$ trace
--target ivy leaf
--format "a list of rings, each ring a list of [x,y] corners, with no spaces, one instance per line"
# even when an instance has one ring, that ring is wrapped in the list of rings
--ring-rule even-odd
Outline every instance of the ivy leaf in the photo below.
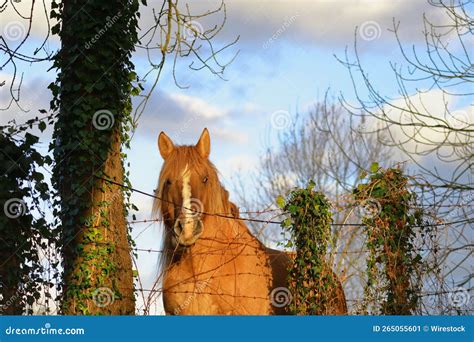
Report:
[[[135,81],[133,80],[137,79],[137,75],[136,73],[132,71],[132,72],[129,73],[128,77],[129,81]]]
[[[51,33],[54,35],[59,33],[60,31],[60,25],[59,23],[55,25],[51,28]]]
[[[277,197],[276,202],[277,206],[281,209],[283,209],[285,206],[285,199],[281,195]]]
[[[35,298],[34,297],[30,295],[31,296],[27,296],[26,299],[27,304],[32,305],[34,304],[35,300]]]
[[[28,146],[30,146],[38,142],[39,138],[36,136],[29,133],[26,133],[25,136],[25,141]]]
[[[45,130],[47,125],[46,124],[44,121],[41,121],[38,126],[38,127],[42,133],[44,130]]]
[[[370,167],[370,171],[373,173],[376,173],[377,172],[379,168],[379,164],[377,162],[373,162]]]
[[[367,172],[364,170],[362,170],[359,175],[359,179],[363,179],[367,176]]]
[[[40,182],[44,180],[44,175],[42,173],[34,171],[32,174],[32,177],[35,181]]]

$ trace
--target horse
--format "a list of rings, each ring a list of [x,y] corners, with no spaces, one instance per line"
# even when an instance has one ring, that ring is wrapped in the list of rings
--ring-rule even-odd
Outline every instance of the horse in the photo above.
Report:
[[[165,312],[170,315],[260,315],[287,314],[286,306],[292,298],[287,289],[287,271],[292,261],[288,253],[267,248],[252,234],[240,216],[237,206],[229,200],[229,194],[219,180],[217,169],[209,159],[211,145],[209,131],[205,127],[196,145],[176,146],[164,132],[159,133],[158,148],[164,162],[160,173],[152,210],[163,222],[163,254],[161,260],[163,275],[162,293]],[[346,302],[340,281],[333,295],[335,304],[325,310],[327,314],[347,314]]]

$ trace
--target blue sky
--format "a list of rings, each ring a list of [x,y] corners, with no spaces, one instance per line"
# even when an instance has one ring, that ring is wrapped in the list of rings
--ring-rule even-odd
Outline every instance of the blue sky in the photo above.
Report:
[[[177,75],[182,84],[190,86],[186,89],[179,89],[174,83],[170,62],[166,65],[158,86],[140,120],[129,153],[131,180],[134,187],[151,193],[155,187],[162,161],[158,151],[156,139],[160,131],[164,131],[178,143],[195,144],[204,126],[210,129],[212,145],[211,159],[221,172],[223,183],[231,189],[231,178],[240,168],[245,172],[255,167],[264,148],[275,142],[276,132],[271,123],[272,114],[279,111],[288,112],[291,118],[299,111],[303,113],[318,100],[322,100],[327,89],[337,96],[340,92],[350,101],[354,101],[354,93],[347,70],[335,59],[334,54],[342,58],[347,45],[352,59],[355,28],[366,26],[375,31],[357,34],[362,59],[376,87],[387,96],[397,95],[389,65],[389,61],[401,61],[394,35],[388,31],[394,17],[401,20],[401,35],[407,45],[421,43],[421,17],[424,12],[439,20],[439,15],[423,1],[287,1],[229,1],[227,8],[227,22],[222,34],[216,37],[214,44],[219,48],[240,34],[240,41],[221,55],[223,62],[238,52],[238,56],[226,70],[223,81],[205,70],[197,72],[187,69],[188,61],[178,61]],[[22,102],[31,109],[30,113],[21,113],[15,106],[0,114],[0,125],[13,118],[22,123],[36,114],[35,110],[47,107],[51,95],[45,86],[55,78],[55,71],[46,72],[50,65],[42,63],[30,65],[22,64],[19,68],[25,71]],[[144,225],[137,225],[134,235],[146,230],[137,240],[138,247],[160,249],[160,226],[156,224],[150,228]],[[139,256],[139,268],[145,287],[150,287],[156,274],[156,255],[144,253]],[[140,209],[137,219],[149,219],[152,199],[135,194],[133,198]],[[36,46],[45,32],[44,19],[35,25],[32,36],[26,48],[30,50]],[[17,21],[11,12],[11,20],[2,20],[0,31],[4,33],[13,26],[20,31],[25,28],[25,22]],[[142,52],[137,52],[134,57],[137,73],[141,76],[150,67]],[[159,5],[160,1],[149,1],[149,6],[142,9],[141,26],[144,30],[151,21],[150,8]],[[214,1],[196,1],[191,8],[197,11],[216,6]],[[9,100],[9,94],[2,88],[0,102],[3,108]],[[42,136],[42,146],[47,146],[51,132],[49,128]],[[1,80],[9,80],[11,69],[0,71]],[[197,20],[205,28],[212,24],[214,19]],[[57,38],[52,38],[48,45],[54,51],[58,46]],[[12,44],[19,40],[12,35]]]

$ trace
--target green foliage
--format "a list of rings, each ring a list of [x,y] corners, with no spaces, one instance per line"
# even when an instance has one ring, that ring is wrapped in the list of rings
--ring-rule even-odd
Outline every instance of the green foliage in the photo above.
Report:
[[[53,281],[59,276],[56,272],[50,279],[44,279],[43,275],[45,262],[44,255],[39,253],[40,250],[52,252],[56,249],[57,233],[45,220],[42,209],[45,203],[50,200],[50,194],[48,186],[44,180],[44,176],[37,168],[51,165],[51,159],[47,156],[43,156],[34,148],[34,144],[38,142],[38,137],[28,133],[22,138],[16,138],[10,133],[0,132],[0,184],[0,259],[2,263],[0,267],[0,284],[1,288],[0,311],[5,314],[33,314],[31,305],[40,298],[45,289],[54,286]]]
[[[62,2],[52,0],[51,17],[59,20],[52,28],[52,33],[58,35],[64,46],[55,56],[53,67],[59,70],[56,81],[48,85],[53,95],[50,108],[58,112],[51,148],[56,162],[53,171],[53,183],[60,195],[56,202],[56,213],[61,221],[63,246],[66,254],[65,267],[67,281],[64,308],[72,301],[84,313],[88,313],[86,299],[93,298],[93,290],[102,286],[107,278],[114,279],[117,266],[110,257],[116,246],[95,229],[93,222],[106,229],[109,225],[106,208],[110,206],[109,202],[91,203],[91,193],[98,190],[105,192],[107,187],[99,187],[98,177],[110,177],[104,171],[104,165],[110,153],[116,152],[118,146],[129,147],[132,124],[130,95],[140,91],[131,85],[136,76],[131,58],[137,41],[139,0],[111,1],[92,0],[85,2],[75,0]],[[77,272],[71,272],[70,260],[83,260]],[[130,191],[123,191],[126,202],[124,216],[131,206],[129,202]],[[92,206],[99,209],[99,215],[83,216]],[[124,176],[124,184],[129,185],[128,172]],[[115,296],[120,298],[120,292],[114,287]],[[123,165],[116,165],[117,170],[122,169]],[[83,240],[77,244],[78,235]],[[97,269],[102,276],[96,277]],[[121,152],[122,160],[127,156]]]
[[[370,168],[371,174],[365,175],[366,183],[359,184],[354,193],[355,198],[362,208],[362,221],[365,225],[365,231],[367,235],[366,245],[369,251],[367,262],[367,283],[365,289],[365,297],[366,303],[376,301],[381,306],[373,308],[376,314],[378,309],[383,314],[411,314],[416,307],[418,302],[416,279],[416,271],[420,264],[421,257],[417,254],[414,243],[415,235],[415,230],[413,226],[422,224],[422,211],[416,209],[416,195],[409,190],[408,179],[399,168],[380,169],[377,163],[373,163]]]
[[[331,299],[328,295],[336,285],[334,274],[327,269],[326,254],[328,247],[332,244],[331,231],[332,215],[330,211],[330,204],[322,193],[313,190],[315,183],[311,181],[306,188],[292,190],[287,198],[279,197],[277,203],[289,216],[282,224],[283,228],[291,233],[291,239],[286,247],[296,247],[296,256],[289,272],[289,289],[293,296],[293,301],[289,304],[289,309],[292,314],[304,315],[323,314],[327,305]]]

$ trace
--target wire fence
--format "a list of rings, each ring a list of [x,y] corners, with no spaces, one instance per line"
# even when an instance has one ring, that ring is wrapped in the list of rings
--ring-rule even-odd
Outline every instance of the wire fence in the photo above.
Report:
[[[258,219],[247,217],[233,216],[232,213],[211,213],[199,210],[195,208],[189,208],[158,196],[146,192],[106,178],[95,176],[97,178],[131,191],[137,193],[165,202],[202,215],[211,216],[241,221],[261,223],[282,225],[283,220],[278,221],[272,220]],[[428,223],[420,225],[409,225],[414,228],[434,227],[467,223],[474,223],[474,219],[468,218],[470,219],[459,220],[450,222]],[[331,223],[331,226],[350,227],[363,227],[367,225],[361,223]],[[151,219],[128,221],[129,224],[157,222],[161,222],[163,220],[159,218],[157,219]],[[250,212],[242,212],[245,213],[255,213],[259,215],[267,213],[272,213],[282,210],[274,209],[270,209],[268,210]]]
[[[162,284],[164,269],[159,273],[151,286],[145,284],[140,269],[141,269],[137,253],[161,256],[165,253],[172,252],[165,249],[123,246],[116,246],[116,248],[123,248],[133,252],[133,263],[136,274],[136,285],[134,290],[139,301],[137,308],[137,314],[153,314],[151,307],[156,306],[155,313],[162,313],[161,298],[163,291]],[[440,252],[449,253],[458,252],[464,255],[471,255],[474,251],[474,243],[468,243],[461,246],[434,246],[421,248],[416,251],[421,254],[428,253],[436,254]],[[203,211],[199,211],[194,208],[184,208],[198,213],[202,215],[218,217],[231,220],[256,223],[281,225],[282,221],[273,219],[257,219],[253,217],[238,217],[225,213],[211,213]],[[364,248],[358,248],[350,250],[337,248],[333,248],[329,254],[344,258],[350,259],[349,264],[353,261],[352,257],[357,261],[363,260],[363,254],[370,252]],[[443,284],[439,291],[427,290],[418,292],[419,298],[433,298],[433,303],[420,302],[422,306],[435,305],[436,297],[449,296],[453,295],[453,289]],[[136,193],[173,204],[179,206],[178,204],[147,192],[101,177],[95,177],[102,180]],[[139,231],[132,239],[137,240],[151,227],[157,223],[162,223],[163,219],[128,220],[129,225],[148,224],[145,228]],[[444,222],[428,223],[421,225],[416,225],[411,227],[446,227],[473,223],[474,219],[467,219]],[[352,294],[347,290],[348,295],[346,300],[352,309],[350,313],[357,313],[357,308],[363,301],[359,293]],[[242,211],[241,214],[247,214],[256,216],[265,215],[283,216],[282,210],[270,208],[265,210],[255,211]],[[358,223],[333,223],[332,226],[350,229],[357,229],[364,228],[365,224]],[[472,307],[468,306],[464,308],[455,307],[447,308],[444,312],[460,312],[464,314],[474,313]],[[242,253],[238,256],[244,256],[254,257],[255,253]],[[58,312],[59,302],[55,301],[56,310],[48,313],[53,314]],[[205,254],[222,254],[222,251],[209,251]],[[43,299],[36,304],[50,307],[51,303],[42,304]],[[422,313],[429,313],[434,311],[426,307]],[[469,297],[473,288],[466,288]],[[437,314],[444,311],[437,309]],[[189,295],[196,295],[190,291]],[[452,207],[459,207],[457,204]],[[449,298],[443,300],[449,301]]]
[[[271,215],[274,217],[281,217],[285,213],[280,209],[269,208],[265,210],[247,211],[241,211],[238,216],[230,213],[212,213],[194,208],[186,208],[174,202],[145,191],[141,190],[101,177],[96,177],[100,179],[133,192],[177,206],[197,213],[201,215],[218,217],[238,221],[253,223],[281,225],[284,220],[266,219],[254,218],[263,215]],[[138,287],[134,290],[142,299],[142,306],[137,309],[145,314],[149,314],[151,305],[160,299],[163,290],[160,284],[163,274],[160,274],[151,288],[144,287],[139,274],[137,282]],[[473,252],[474,244],[470,243],[462,246],[449,247],[445,246],[437,246],[421,248],[416,251],[421,254],[432,253],[438,253],[442,251],[446,254],[456,252],[469,254]],[[432,228],[453,226],[473,223],[474,219],[469,218],[465,219],[445,222],[437,218],[435,222],[427,222],[421,225],[409,225],[414,228]],[[370,252],[364,248],[359,248],[354,250],[345,250],[333,249],[327,254],[336,255],[343,258],[353,255],[360,259],[360,255]],[[134,237],[136,239],[154,224],[163,222],[163,218],[155,219],[131,220],[127,222],[132,225],[149,223],[149,225]],[[141,253],[163,255],[164,253],[171,252],[162,249],[133,247],[132,251],[136,253]],[[449,290],[431,291],[420,291],[418,295],[421,298],[449,295],[453,292]],[[360,222],[352,223],[346,223],[331,223],[333,227],[356,229],[364,228],[366,226]],[[346,299],[350,305],[355,308],[363,301],[361,299],[353,298]],[[208,251],[204,254],[222,254],[222,251]],[[244,257],[254,257],[254,253],[238,255]],[[352,204],[345,198],[342,202],[345,204]],[[466,312],[471,312],[470,308],[463,310]],[[452,205],[453,208],[459,208],[459,205]],[[240,214],[246,214],[250,216],[242,217]],[[335,206],[341,204],[335,202]],[[136,265],[136,261],[134,257],[134,264]],[[469,293],[473,289],[468,289]],[[138,270],[138,266],[134,267]],[[459,308],[454,308],[458,311]]]

